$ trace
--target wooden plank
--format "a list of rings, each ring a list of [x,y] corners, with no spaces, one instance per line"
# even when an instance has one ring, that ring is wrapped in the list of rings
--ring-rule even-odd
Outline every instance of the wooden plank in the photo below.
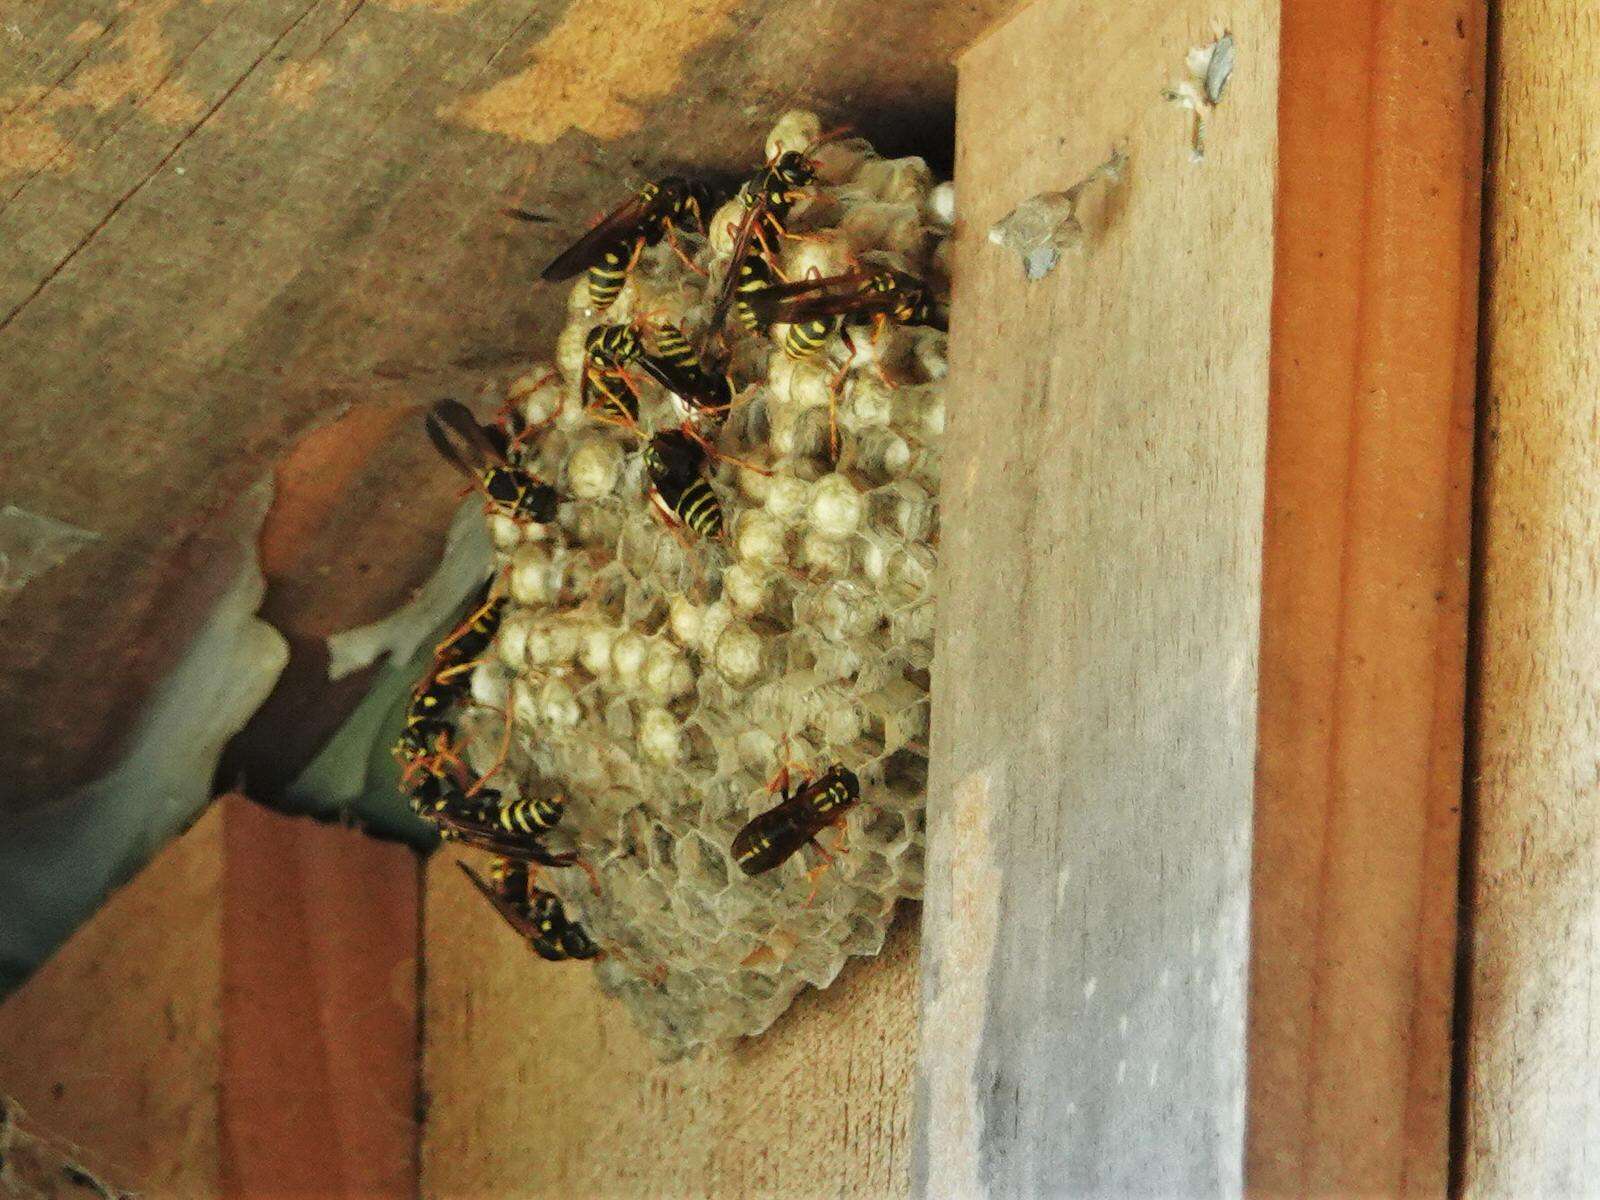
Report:
[[[1357,1],[1285,5],[1282,37],[1271,405],[1268,444],[1251,985],[1247,1184],[1259,1195],[1443,1194],[1447,1172],[1475,364],[1485,6],[1415,0],[1381,7]]]
[[[236,1197],[290,1194],[402,1200],[415,1194],[419,897],[419,864],[410,849],[301,819],[287,818],[236,796],[225,801],[220,1096],[222,1195]]]
[[[220,1195],[221,1157],[218,1116],[222,977],[220,899],[223,852],[223,813],[215,807],[121,891],[20,989],[0,1005],[0,1092],[20,1102],[35,1128],[87,1150],[86,1162],[111,1182],[161,1196],[212,1197]]]
[[[411,851],[345,830],[275,815],[235,795],[217,804],[108,904],[0,1008],[0,1093],[20,1102],[34,1129],[85,1148],[85,1160],[112,1181],[154,1196],[239,1197],[284,1194],[407,1198],[415,1193],[418,868]]]
[[[1238,64],[1208,128],[1206,161],[1190,162],[1189,115],[1162,101],[1162,88],[1183,78],[1185,53],[1214,39],[1212,5],[1158,0],[1114,6],[1039,0],[961,58],[956,187],[962,204],[952,322],[952,403],[943,497],[939,660],[936,664],[916,1181],[923,1195],[1238,1194],[1243,1160],[1245,976],[1272,242],[1278,5],[1242,0],[1222,13],[1238,47]],[[1108,195],[1087,191],[1083,249],[1037,283],[1025,282],[1016,257],[985,240],[985,230],[1025,198],[1085,179],[1117,146],[1128,155],[1124,181]]]
[[[1600,751],[1600,458],[1600,295],[1594,272],[1600,252],[1600,158],[1593,147],[1600,111],[1593,64],[1600,59],[1600,11],[1550,0],[1518,0],[1498,6],[1485,268],[1484,436],[1481,440],[1472,776],[1471,950],[1461,1165],[1466,1196],[1595,1196],[1600,1186],[1600,1042],[1594,1034],[1600,1019],[1600,806],[1596,802],[1596,761]]]
[[[914,919],[899,922],[880,958],[852,962],[826,992],[805,994],[764,1036],[674,1063],[658,1063],[617,1004],[601,995],[587,966],[543,963],[471,891],[447,853],[430,861],[425,897],[425,1117],[420,1192],[425,1197],[498,1196],[804,1196],[889,1197],[906,1193],[917,964]]]
[[[456,482],[425,446],[410,409],[443,393],[473,394],[486,375],[511,371],[553,336],[563,312],[560,290],[530,287],[538,266],[623,187],[671,168],[745,169],[779,110],[809,103],[861,126],[890,150],[948,147],[954,83],[949,54],[1016,0],[885,5],[873,0],[697,0],[691,5],[605,0],[350,1],[342,0],[65,0],[7,8],[0,40],[0,394],[23,397],[6,430],[28,461],[6,481],[8,503],[89,528],[101,538],[9,599],[0,617],[9,668],[0,682],[0,717],[13,747],[4,806],[35,804],[103,771],[150,688],[172,661],[212,599],[200,583],[203,533],[229,501],[319,428],[359,405],[401,411],[404,421],[361,416],[335,444],[351,486],[330,507],[304,494],[327,534],[278,551],[267,605],[296,648],[281,703],[240,769],[279,772],[273,748],[305,753],[295,722],[349,703],[349,695],[314,688],[316,639],[390,608],[424,577],[447,522]],[[508,201],[549,214],[549,225],[521,225],[499,214]]]

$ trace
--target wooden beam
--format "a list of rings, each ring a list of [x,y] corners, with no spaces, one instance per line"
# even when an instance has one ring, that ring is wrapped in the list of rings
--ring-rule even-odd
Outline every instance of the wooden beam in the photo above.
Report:
[[[349,831],[273,814],[237,796],[219,802],[107,905],[0,1008],[0,1092],[20,1102],[33,1129],[84,1148],[86,1162],[117,1184],[155,1196],[240,1197],[290,1193],[331,1197],[410,1198],[415,1188],[417,863],[411,851]]]
[[[445,852],[429,864],[426,892],[425,1093],[428,1099],[422,1144],[421,1196],[837,1196],[879,1199],[906,1194],[912,1069],[915,1051],[917,945],[913,920],[901,920],[878,959],[853,961],[826,992],[806,994],[763,1036],[673,1063],[659,1063],[618,1004],[600,993],[589,966],[539,961],[470,888]]]
[[[1555,0],[1511,0],[1498,6],[1486,244],[1484,412],[1479,497],[1480,514],[1472,807],[1471,946],[1461,1164],[1464,1195],[1487,1197],[1593,1195],[1600,1175],[1600,956],[1600,799],[1600,436],[1600,295],[1594,267],[1600,256],[1600,159],[1594,143],[1600,124],[1600,10]]]
[[[1284,6],[1265,554],[1250,1019],[1248,1186],[1257,1195],[1440,1195],[1446,1188],[1464,703],[1485,17],[1483,2],[1333,0]]]
[[[414,853],[402,846],[275,813],[237,797],[226,800],[222,910],[223,981],[220,1104],[223,1195],[242,1198],[276,1194],[406,1200],[415,1192],[419,899],[420,865]]]
[[[217,1100],[220,1080],[223,812],[214,807],[120,892],[0,1007],[0,1092],[20,1102],[35,1128],[86,1150],[86,1163],[115,1185],[165,1196],[214,1197],[220,1195],[221,1145]]]
[[[457,481],[417,432],[419,406],[447,393],[471,398],[488,377],[518,372],[564,321],[564,291],[531,286],[540,266],[628,187],[674,169],[747,172],[772,121],[789,106],[819,106],[831,120],[856,122],[890,153],[937,152],[949,145],[955,77],[948,57],[1015,0],[883,4],[880,0],[698,0],[688,5],[615,0],[138,0],[9,5],[0,24],[0,395],[27,398],[7,412],[7,444],[25,448],[27,462],[7,480],[6,502],[100,535],[0,607],[0,639],[7,647],[0,713],[11,746],[0,811],[39,804],[105,770],[140,709],[209,608],[206,535],[230,500],[302,448],[283,476],[288,544],[274,538],[266,608],[296,649],[280,699],[235,766],[253,776],[282,775],[282,750],[303,759],[328,713],[350,706],[349,688],[316,687],[318,639],[387,612],[427,576],[453,506]],[[326,496],[294,475],[326,450],[327,478],[348,481]],[[506,203],[539,211],[542,225],[507,220]],[[342,426],[319,447],[306,440],[334,421]]]
[[[1226,13],[1239,56],[1222,103],[1207,122],[1205,162],[1191,162],[1191,115],[1162,100],[1163,89],[1186,78],[1185,54],[1214,40],[1213,7],[1193,0],[1106,5],[1039,0],[960,59],[956,187],[961,205],[952,324],[952,415],[946,450],[919,1097],[915,1167],[922,1194],[1238,1194],[1243,1164],[1245,992],[1277,88],[1278,4],[1243,0]],[[1022,200],[1087,178],[1117,146],[1128,156],[1121,185],[1087,189],[1082,249],[1036,283],[984,232]]]

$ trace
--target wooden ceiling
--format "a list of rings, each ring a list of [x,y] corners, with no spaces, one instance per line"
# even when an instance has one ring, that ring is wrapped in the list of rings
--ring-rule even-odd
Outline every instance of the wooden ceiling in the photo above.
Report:
[[[467,394],[548,346],[561,295],[532,286],[538,264],[628,185],[672,167],[735,172],[759,156],[762,131],[782,109],[805,105],[857,125],[889,151],[948,156],[953,131],[954,55],[1015,1],[725,0],[68,0],[0,10],[0,382],[6,417],[0,484],[4,501],[100,535],[0,603],[0,723],[9,733],[0,806],[26,808],[108,769],[152,686],[173,663],[220,589],[211,540],[235,498],[261,477],[276,473],[279,494],[261,539],[269,589],[263,612],[295,647],[272,727],[240,765],[249,774],[290,775],[355,699],[361,679],[332,692],[320,669],[323,637],[389,611],[422,580],[441,545],[457,484],[416,435],[416,406],[441,394]],[[509,202],[550,216],[550,224],[510,223],[499,211]]]

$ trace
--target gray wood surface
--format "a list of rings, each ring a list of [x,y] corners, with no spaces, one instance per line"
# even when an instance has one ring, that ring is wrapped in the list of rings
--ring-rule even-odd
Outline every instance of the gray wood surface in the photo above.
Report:
[[[1222,14],[1238,46],[1238,67],[1206,129],[1206,161],[1190,161],[1190,115],[1163,100],[1162,89],[1183,79],[1187,50],[1214,38],[1214,8],[1191,0],[1108,6],[1040,0],[966,53],[960,63],[957,186],[961,214],[951,348],[954,391],[944,483],[942,568],[914,1181],[920,1195],[1229,1195],[1241,1191],[1247,938],[1277,90],[1277,4],[1241,0]],[[1026,283],[1016,256],[984,239],[988,226],[1034,193],[1071,187],[1116,149],[1128,155],[1122,183],[1084,189],[1082,247],[1042,281]]]

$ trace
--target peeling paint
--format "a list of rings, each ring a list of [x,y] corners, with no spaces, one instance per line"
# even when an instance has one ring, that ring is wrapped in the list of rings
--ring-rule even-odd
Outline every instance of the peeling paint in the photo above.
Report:
[[[409,660],[438,626],[460,607],[464,600],[490,574],[493,558],[481,500],[475,495],[462,504],[452,522],[439,564],[409,603],[375,623],[333,634],[328,639],[330,680],[336,681],[385,657],[396,663]]]
[[[534,49],[529,66],[485,91],[439,109],[440,118],[527,143],[548,144],[573,127],[603,141],[638,132],[651,105],[682,88],[684,64],[693,52],[732,33],[731,17],[741,6],[741,0],[695,0],[659,7],[644,7],[631,0],[591,0],[569,6],[561,20]]]
[[[106,775],[22,816],[0,820],[0,924],[0,994],[14,985],[92,913],[108,890],[122,882],[201,812],[212,795],[212,781],[223,747],[264,701],[287,663],[288,646],[280,634],[255,614],[266,591],[255,548],[273,492],[269,479],[246,492],[220,535],[238,561],[233,581],[196,632],[177,667],[160,683],[141,719],[126,757]]]
[[[1190,159],[1197,163],[1205,160],[1207,121],[1222,98],[1236,62],[1236,45],[1231,33],[1219,30],[1216,37],[1208,43],[1190,48],[1185,57],[1187,77],[1163,90],[1163,99],[1192,114]]]
[[[85,545],[100,539],[100,534],[9,504],[0,509],[0,594],[17,592],[34,579],[66,561]]]
[[[988,230],[989,242],[1011,249],[1021,257],[1026,278],[1035,281],[1050,273],[1057,265],[1063,253],[1080,249],[1085,239],[1085,229],[1079,218],[1079,206],[1089,186],[1102,181],[1110,188],[1121,181],[1127,160],[1123,151],[1113,150],[1109,158],[1070,187],[1062,190],[1040,193],[1020,203]]]
[[[171,49],[162,27],[162,18],[177,5],[178,0],[127,0],[118,7],[123,15],[103,59],[98,54],[55,88],[22,87],[0,95],[0,108],[12,110],[0,125],[0,176],[68,171],[77,160],[71,144],[53,127],[52,118],[65,110],[86,106],[101,114],[132,100],[143,115],[161,124],[183,125],[199,121],[207,105],[174,76]],[[85,20],[68,35],[67,41],[86,44],[106,34],[106,28]]]
[[[69,44],[78,45],[90,43],[105,33],[107,28],[103,23],[90,19],[85,19],[68,34],[64,40]]]

